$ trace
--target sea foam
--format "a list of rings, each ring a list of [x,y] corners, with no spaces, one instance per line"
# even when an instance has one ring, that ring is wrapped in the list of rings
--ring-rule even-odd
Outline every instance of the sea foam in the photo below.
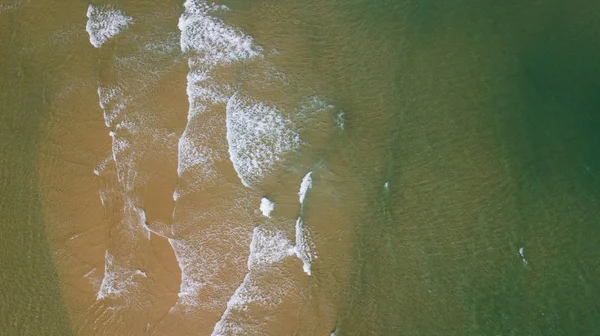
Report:
[[[210,16],[209,13],[220,11],[227,10],[227,7],[207,3],[206,1],[196,0],[186,0],[184,4],[185,10],[179,20],[178,27],[181,32],[180,40],[181,50],[185,52],[193,51],[194,53],[199,55],[203,62],[208,64],[227,63],[248,59],[257,56],[261,54],[261,49],[253,44],[253,39],[239,31],[227,25],[220,19]]]
[[[250,253],[248,259],[248,270],[250,271],[257,267],[270,265],[280,261],[287,257],[293,255],[295,252],[294,248],[283,232],[275,230],[266,229],[265,227],[260,226],[255,228],[254,229],[252,239],[250,246]]]
[[[239,280],[229,281],[243,275],[246,264],[246,259],[241,249],[251,242],[248,230],[243,227],[243,223],[233,223],[229,221],[233,213],[240,210],[220,211],[213,209],[207,209],[204,213],[209,212],[209,218],[223,217],[223,221],[198,229],[198,220],[193,220],[187,223],[178,218],[174,235],[176,237],[168,240],[172,247],[181,271],[181,284],[175,309],[182,311],[191,311],[206,310],[216,312],[227,299],[226,293],[235,289]],[[183,231],[187,231],[185,235],[178,234]],[[224,273],[229,273],[228,277],[224,278]],[[212,293],[209,298],[205,297],[208,293]],[[188,230],[196,228],[192,233]],[[203,222],[210,220],[206,217]]]
[[[261,181],[264,176],[273,172],[276,164],[282,161],[286,152],[292,151],[300,146],[300,139],[298,133],[294,130],[291,120],[282,115],[280,111],[275,107],[253,99],[244,97],[239,94],[235,94],[230,98],[226,108],[227,122],[227,139],[229,146],[229,154],[235,170],[243,184],[248,187],[253,187]]]
[[[254,228],[248,261],[248,272],[243,281],[233,294],[227,303],[226,309],[221,318],[215,325],[211,336],[242,335],[255,333],[250,324],[241,324],[239,316],[247,311],[251,303],[254,308],[271,309],[280,304],[286,288],[270,288],[257,281],[270,275],[271,266],[294,254],[294,248],[283,232],[273,229],[269,229],[263,226]]]
[[[312,188],[312,171],[309,171],[303,178],[301,182],[300,189],[298,193],[299,197],[299,201],[302,206],[308,190],[308,189]]]
[[[180,179],[187,170],[194,169],[194,174],[200,182],[185,181],[179,185],[173,196],[175,200],[191,192],[201,184],[217,175],[214,163],[220,160],[219,152],[209,145],[217,136],[215,129],[219,127],[217,121],[202,121],[202,131],[197,129],[195,118],[210,108],[221,105],[224,107],[234,91],[228,84],[221,83],[214,78],[214,68],[262,56],[262,49],[254,44],[251,37],[225,23],[220,19],[210,15],[215,12],[222,12],[228,10],[225,6],[212,4],[199,0],[186,0],[184,4],[184,13],[179,17],[178,27],[180,31],[180,48],[188,57],[187,93],[189,104],[187,119],[187,123],[179,141],[178,160],[178,175]]]
[[[132,278],[135,273],[130,268],[119,265],[119,263],[115,262],[114,257],[107,250],[105,253],[105,265],[104,276],[97,294],[97,300],[108,298],[115,298],[120,296],[129,292],[136,283],[132,281]]]
[[[90,42],[94,47],[99,48],[111,38],[117,35],[122,30],[132,23],[133,19],[122,11],[114,8],[112,5],[103,5],[95,6],[90,4],[87,11],[88,20],[86,26],[86,30],[90,37]]]
[[[111,127],[113,123],[121,113],[124,108],[127,101],[122,90],[117,86],[107,86],[99,85],[97,91],[99,99],[99,104],[103,112],[106,127]]]
[[[274,210],[275,203],[267,198],[263,197],[261,200],[260,207],[260,212],[261,210],[263,216],[266,217],[270,217],[271,212]]]
[[[4,12],[14,8],[20,5],[21,1],[16,1],[15,3],[11,4],[0,4],[0,14],[2,14]]]

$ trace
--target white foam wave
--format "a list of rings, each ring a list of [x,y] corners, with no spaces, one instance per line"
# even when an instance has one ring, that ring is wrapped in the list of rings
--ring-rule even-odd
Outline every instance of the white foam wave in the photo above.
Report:
[[[114,261],[114,257],[107,250],[105,253],[105,265],[104,276],[97,294],[97,300],[108,298],[115,298],[127,293],[137,284],[132,279],[134,273],[130,268],[120,265]]]
[[[211,74],[214,66],[204,63],[199,59],[193,57],[188,60],[189,71],[187,77],[187,94],[189,103],[188,118],[188,123],[194,116],[203,111],[209,106],[216,104],[225,104],[229,98],[233,93],[232,89],[226,84],[220,84],[215,81]]]
[[[299,217],[296,222],[296,238],[295,253],[298,258],[303,262],[303,270],[307,275],[311,275],[311,268],[313,260],[317,259],[318,257],[317,253],[314,250],[314,244],[310,236],[310,232],[308,230],[305,226],[303,221],[301,217]]]
[[[105,123],[106,127],[111,127],[116,118],[117,118],[125,107],[126,100],[122,91],[119,87],[115,86],[114,87],[110,87],[99,85],[97,91],[99,98],[99,103],[104,115]]]
[[[202,267],[206,267],[206,265],[200,264],[195,264],[202,261],[194,252],[194,248],[189,246],[185,241],[173,239],[168,239],[169,242],[173,249],[181,271],[181,281],[177,304],[183,306],[193,307],[199,304],[198,300],[199,292],[206,285],[204,277],[202,275]]]
[[[20,5],[21,1],[18,1],[12,4],[0,4],[0,14],[2,14],[4,12],[14,8]]]
[[[226,84],[219,84],[213,77],[212,71],[218,66],[249,59],[260,56],[262,52],[260,47],[254,45],[252,38],[237,30],[227,25],[222,20],[209,15],[216,11],[226,11],[227,7],[221,5],[209,4],[205,1],[199,0],[186,0],[184,4],[185,9],[179,20],[178,27],[180,31],[180,44],[181,50],[189,54],[188,65],[190,69],[187,76],[187,92],[189,104],[188,115],[188,122],[179,142],[178,174],[181,178],[185,171],[194,167],[202,166],[199,172],[204,180],[215,176],[214,161],[220,159],[216,152],[209,146],[203,145],[199,138],[197,130],[191,131],[192,125],[196,116],[212,106],[220,104],[224,105],[233,93],[232,89]],[[178,199],[190,191],[179,186],[173,195],[173,199]],[[207,133],[204,137],[211,137]]]
[[[182,135],[178,143],[178,165],[177,172],[180,177],[185,171],[194,166],[201,165],[206,176],[209,176],[213,174],[213,170],[211,168],[214,163],[215,153],[211,148],[202,146],[202,147],[196,145],[186,129]]]
[[[312,188],[312,171],[309,171],[303,178],[301,182],[300,189],[298,193],[299,197],[299,201],[302,206],[306,195],[308,189]]]
[[[93,287],[97,294],[99,290],[100,290],[102,278],[101,278],[96,274],[97,272],[97,268],[93,268],[84,275],[83,274],[83,278],[86,278]]]
[[[255,57],[261,54],[261,48],[253,45],[253,39],[239,31],[227,25],[222,20],[208,15],[212,12],[224,10],[227,7],[209,4],[205,1],[199,0],[186,0],[184,4],[185,10],[179,20],[178,26],[181,32],[180,40],[181,50],[185,52],[193,51],[199,55],[204,63],[214,64],[221,63],[229,63]]]
[[[339,111],[336,115],[335,120],[336,126],[341,129],[344,129],[345,121],[345,114],[343,111]]]
[[[113,159],[112,156],[106,158],[97,165],[94,169],[94,173],[95,175],[100,176],[103,171],[105,170],[112,160]]]
[[[250,254],[248,258],[248,269],[251,270],[256,267],[270,265],[280,261],[289,256],[293,255],[295,252],[294,248],[286,237],[284,233],[280,231],[270,230],[262,226],[254,228],[252,239],[250,246]]]
[[[214,120],[208,120],[200,127],[192,126],[193,123],[189,123],[187,128],[179,139],[178,144],[178,162],[177,171],[179,179],[178,184],[173,194],[173,199],[177,200],[184,196],[215,184],[220,174],[215,164],[225,153],[223,148],[223,153],[215,146],[211,142],[218,138],[216,133],[206,129]]]
[[[227,125],[227,138],[229,146],[229,154],[235,170],[243,184],[248,187],[253,186],[260,182],[265,175],[273,172],[276,164],[283,160],[285,153],[300,147],[300,139],[298,133],[294,131],[291,120],[283,116],[276,108],[250,98],[244,98],[237,93],[229,99],[226,107]]]
[[[520,247],[522,248],[519,248],[519,253],[521,257],[524,264],[524,265],[528,265],[528,261],[526,259],[524,255],[524,247]]]
[[[114,8],[112,5],[103,5],[95,6],[90,4],[87,11],[88,20],[86,26],[86,30],[90,37],[90,42],[94,47],[99,48],[107,41],[118,34],[123,29],[133,22],[133,19],[122,11]]]
[[[239,252],[240,244],[246,242],[249,237],[229,231],[230,237],[223,237],[223,226],[215,227],[185,236],[185,238],[172,238],[168,240],[173,249],[181,271],[181,281],[176,308],[184,311],[193,310],[200,308],[215,311],[225,302],[226,298],[217,297],[219,294],[211,296],[211,300],[203,300],[202,296],[210,292],[224,293],[235,288],[235,282],[228,283],[223,277],[222,273],[226,269],[233,274],[237,271],[243,270],[245,258]]]
[[[248,260],[248,267],[249,271],[241,284],[235,291],[227,303],[226,309],[221,318],[215,325],[211,336],[216,336],[247,335],[255,332],[250,324],[241,324],[239,315],[247,311],[250,304],[256,307],[271,309],[281,303],[285,290],[284,288],[273,289],[260,284],[258,280],[263,275],[269,266],[279,262],[289,256],[294,254],[294,249],[289,241],[281,231],[267,229],[263,226],[254,228],[252,241],[250,245],[250,254]]]
[[[270,217],[271,212],[274,210],[275,204],[275,203],[267,198],[263,197],[261,200],[260,206],[260,210],[262,213],[264,217]]]

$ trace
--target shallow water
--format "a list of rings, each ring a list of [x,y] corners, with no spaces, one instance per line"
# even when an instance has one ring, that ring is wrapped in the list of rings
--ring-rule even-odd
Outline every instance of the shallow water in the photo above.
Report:
[[[226,1],[215,4],[197,0],[154,2],[116,1],[109,3],[19,1],[0,7],[3,82],[3,166],[2,209],[6,222],[21,222],[27,230],[11,231],[2,239],[10,277],[1,305],[11,334],[139,335],[484,335],[593,335],[598,327],[600,236],[598,229],[597,97],[599,60],[597,6],[583,2],[399,1]],[[25,299],[31,303],[19,311],[10,308]]]

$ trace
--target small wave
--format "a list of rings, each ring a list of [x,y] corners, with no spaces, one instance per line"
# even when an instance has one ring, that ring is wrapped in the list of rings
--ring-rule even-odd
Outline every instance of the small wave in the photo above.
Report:
[[[15,8],[21,4],[21,1],[16,1],[15,3],[11,4],[0,4],[0,14],[11,9]]]
[[[112,156],[109,156],[99,163],[93,170],[95,175],[99,176],[105,171],[108,166],[112,161],[113,160]]]
[[[111,127],[113,123],[121,113],[124,108],[125,108],[126,100],[122,91],[119,87],[115,86],[110,87],[99,85],[97,91],[99,99],[99,104],[103,112],[106,127]]]
[[[519,248],[519,253],[521,257],[524,264],[524,265],[528,265],[528,262],[525,257],[524,252],[524,247],[520,247],[522,248]]]
[[[132,17],[126,15],[123,11],[116,9],[111,5],[103,5],[95,6],[90,4],[87,11],[88,20],[86,26],[86,30],[90,37],[90,42],[94,47],[99,48],[107,41],[118,34],[123,29],[133,22]]]
[[[271,212],[274,210],[275,203],[267,198],[263,197],[261,200],[260,207],[260,212],[261,210],[263,216],[266,217],[270,217]]]
[[[301,182],[300,189],[298,193],[299,197],[299,201],[302,206],[308,190],[308,189],[312,188],[312,171],[309,171],[303,178]]]
[[[335,118],[335,122],[337,127],[341,129],[344,129],[345,121],[345,114],[343,111],[339,111],[336,115]]]
[[[318,258],[318,256],[314,250],[314,243],[313,243],[309,232],[305,226],[303,221],[301,217],[299,217],[296,222],[296,238],[295,253],[298,258],[303,262],[303,270],[307,275],[311,275],[311,271],[312,261]]]
[[[294,131],[292,121],[284,116],[273,106],[269,106],[259,101],[236,94],[230,98],[226,108],[227,122],[227,136],[230,158],[241,181],[246,187],[251,187],[260,182],[265,175],[273,172],[275,164],[283,160],[284,154],[299,147],[300,141],[298,133]]]

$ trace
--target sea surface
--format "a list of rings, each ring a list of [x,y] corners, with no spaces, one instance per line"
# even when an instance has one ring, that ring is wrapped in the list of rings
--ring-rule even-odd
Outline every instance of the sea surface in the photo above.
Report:
[[[0,0],[0,335],[338,335],[600,335],[600,3],[575,0],[478,1],[380,0],[222,0],[108,1]]]

